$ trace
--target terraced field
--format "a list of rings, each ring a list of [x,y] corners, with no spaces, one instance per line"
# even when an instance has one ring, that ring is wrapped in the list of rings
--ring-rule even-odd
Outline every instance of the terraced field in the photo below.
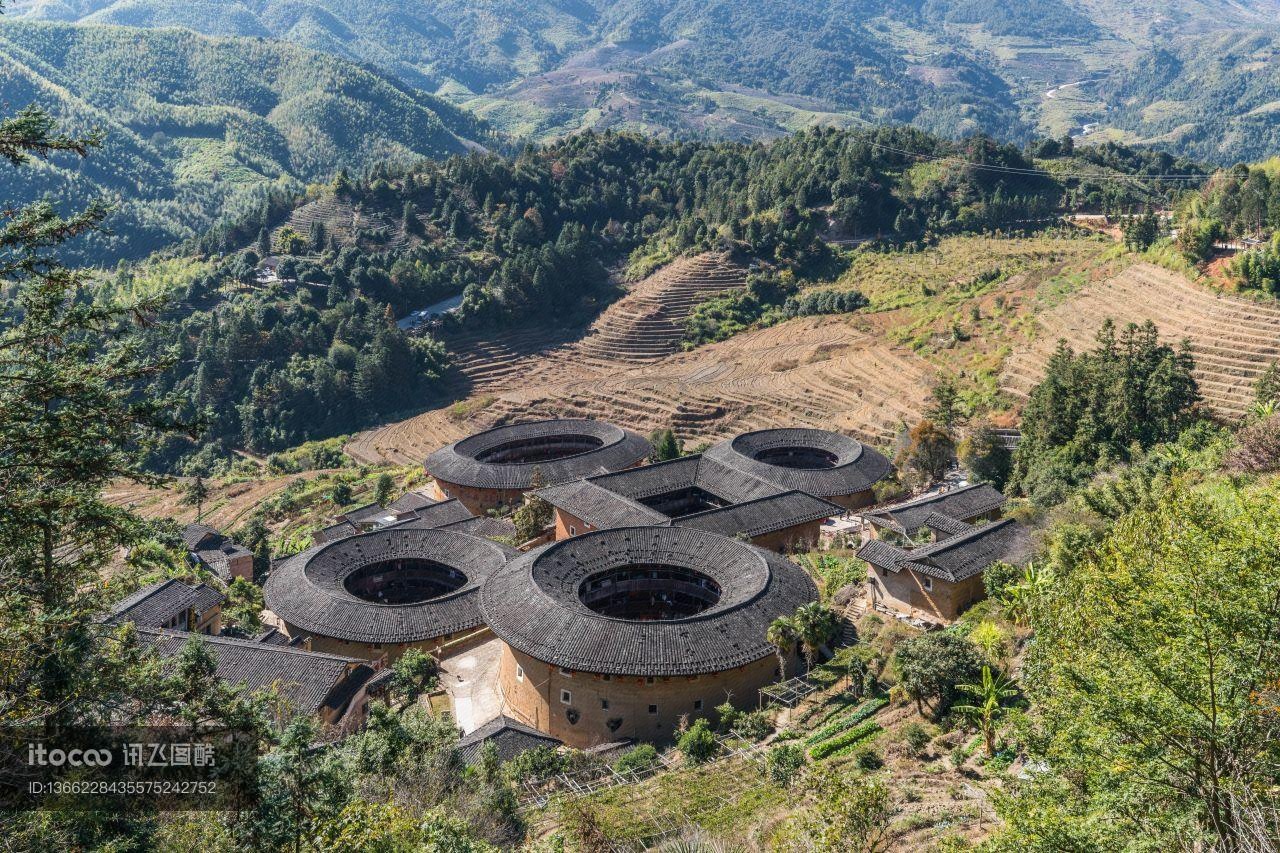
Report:
[[[746,270],[723,255],[710,253],[676,261],[632,287],[627,294],[604,310],[578,339],[566,343],[562,332],[543,327],[496,337],[489,335],[451,338],[448,342],[456,367],[475,392],[498,390],[527,383],[535,375],[542,381],[580,378],[586,375],[607,375],[656,361],[680,350],[684,321],[694,306],[712,295],[744,286]]]
[[[604,418],[643,432],[671,426],[688,441],[710,441],[746,430],[783,425],[806,425],[837,429],[883,447],[923,415],[929,388],[939,370],[961,376],[997,409],[1015,404],[999,418],[1016,423],[1016,407],[1030,394],[1060,336],[1079,349],[1088,348],[1107,316],[1119,324],[1153,319],[1168,340],[1190,339],[1206,404],[1223,417],[1239,417],[1248,409],[1256,376],[1280,356],[1280,307],[1226,294],[1149,264],[1106,256],[1104,241],[1003,241],[999,254],[982,239],[956,240],[921,255],[872,257],[855,266],[841,286],[857,286],[873,300],[870,310],[853,315],[801,318],[686,352],[679,352],[679,324],[696,298],[742,282],[746,272],[714,254],[682,260],[644,281],[600,316],[584,336],[567,343],[548,331],[529,331],[499,339],[454,342],[466,385],[460,386],[456,404],[363,433],[347,445],[347,452],[362,463],[414,464],[441,445],[478,430],[521,419],[558,416]],[[961,262],[976,252],[1011,273],[992,284],[972,281],[977,260]]]
[[[499,389],[489,386],[467,411],[436,410],[362,434],[346,447],[358,461],[410,464],[441,445],[477,430],[525,417],[602,417],[641,431],[670,426],[684,436],[710,440],[747,430],[784,424],[834,427],[878,444],[887,444],[902,424],[920,418],[931,368],[923,359],[889,345],[861,317],[834,318],[805,318],[749,333],[687,353],[677,353],[634,368],[609,373],[586,366],[577,378],[566,378],[572,363],[561,362],[543,367],[545,372],[522,384]]]
[[[1090,286],[1036,317],[1032,340],[1017,348],[1007,360],[1001,384],[1006,393],[1024,400],[1043,373],[1044,366],[1060,338],[1065,338],[1076,350],[1091,348],[1097,330],[1108,316],[1120,324],[1153,319],[1165,339],[1175,343],[1187,338],[1196,362],[1195,374],[1207,406],[1228,420],[1245,414],[1253,398],[1253,385],[1261,371],[1280,358],[1280,306],[1257,302],[1196,285],[1181,275],[1143,262]]]

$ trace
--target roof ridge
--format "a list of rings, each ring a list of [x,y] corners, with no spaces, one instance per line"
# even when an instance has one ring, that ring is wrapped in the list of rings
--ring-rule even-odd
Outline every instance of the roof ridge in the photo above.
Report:
[[[1004,518],[979,526],[973,526],[972,530],[908,551],[908,553],[913,560],[919,557],[929,557],[948,550],[952,547],[965,544],[996,530],[1001,529],[1011,524],[1016,524],[1016,520],[1012,518]]]
[[[176,629],[160,629],[145,627],[137,627],[138,633],[159,636],[183,637],[188,638],[195,637],[204,642],[267,651],[271,653],[282,653],[312,657],[318,657],[355,663],[368,663],[364,659],[348,657],[325,652],[314,651],[288,645],[275,645],[264,643],[251,639],[237,638],[221,635],[210,635]]]

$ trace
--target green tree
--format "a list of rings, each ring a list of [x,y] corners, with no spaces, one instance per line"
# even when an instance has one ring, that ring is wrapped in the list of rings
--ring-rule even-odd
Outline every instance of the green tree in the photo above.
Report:
[[[308,248],[309,240],[290,226],[285,226],[277,232],[274,241],[274,249],[278,254],[287,255],[296,255],[304,253]]]
[[[380,474],[375,483],[374,502],[381,506],[385,506],[389,503],[394,487],[394,481],[390,474],[385,472]]]
[[[532,476],[530,490],[523,505],[517,510],[512,519],[516,527],[516,537],[519,542],[526,542],[541,534],[554,518],[554,508],[543,498],[535,492],[545,484],[540,469],[535,469]]]
[[[973,703],[955,704],[952,709],[976,724],[983,737],[985,755],[990,758],[995,756],[995,734],[1005,709],[1003,703],[1007,700],[1016,696],[1018,691],[1005,679],[999,673],[993,674],[989,666],[983,665],[981,682],[958,684],[956,690],[974,698]]]
[[[948,375],[942,375],[930,391],[930,402],[925,414],[926,418],[942,428],[953,440],[957,429],[965,423],[968,417],[961,396],[960,389],[955,379]]]
[[[123,709],[145,709],[160,687],[153,678],[134,679],[124,651],[111,650],[112,632],[96,620],[104,604],[99,573],[123,546],[147,538],[149,530],[132,513],[102,500],[104,486],[120,479],[156,483],[142,468],[142,459],[162,432],[172,428],[173,402],[138,394],[138,388],[173,364],[171,353],[144,349],[137,332],[162,307],[160,298],[94,299],[95,280],[88,272],[68,269],[55,253],[67,240],[97,230],[107,209],[100,204],[63,218],[48,201],[15,209],[0,199],[0,280],[11,283],[13,296],[0,317],[0,671],[6,673],[0,691],[0,720],[26,723],[87,721],[104,714],[119,719]],[[76,139],[58,133],[55,123],[41,110],[30,108],[0,122],[0,158],[19,167],[32,157],[68,152],[83,156],[99,143],[96,137]]]
[[[261,613],[265,608],[262,589],[250,580],[238,577],[233,579],[228,586],[225,603],[222,608],[223,621],[228,625],[237,628],[245,634],[251,636],[258,634],[262,629]]]
[[[354,497],[352,488],[350,484],[343,480],[337,480],[330,490],[330,499],[335,506],[339,508],[345,507],[352,502]]]
[[[661,429],[653,432],[650,436],[650,442],[653,448],[651,459],[656,462],[666,461],[678,458],[683,455],[682,444],[672,429]]]
[[[814,661],[820,649],[835,637],[839,629],[839,619],[833,610],[820,602],[809,602],[798,607],[792,618],[809,671],[813,668]]]
[[[923,420],[910,431],[907,445],[903,450],[899,458],[899,465],[912,473],[925,485],[929,485],[942,479],[950,468],[954,452],[954,445],[950,435],[946,430],[929,420]]]
[[[406,708],[415,705],[420,697],[434,689],[438,683],[439,669],[438,663],[434,657],[418,649],[411,648],[405,651],[395,662],[392,667],[393,671],[392,688],[393,692],[402,698]]]
[[[208,499],[210,492],[202,476],[197,475],[190,480],[184,488],[183,503],[196,506],[196,520],[199,521],[202,515],[203,504]]]
[[[1139,252],[1144,251],[1156,242],[1160,235],[1159,219],[1153,211],[1148,210],[1141,215],[1133,217],[1126,217],[1123,221],[1121,226],[1125,245],[1129,250]]]
[[[775,651],[779,664],[780,680],[786,680],[786,659],[795,649],[800,639],[800,632],[793,617],[777,617],[769,626],[766,632],[766,641],[775,647]]]
[[[974,480],[989,483],[997,489],[1003,489],[1012,470],[1013,458],[1012,452],[1004,445],[999,434],[990,425],[979,425],[959,444],[958,455],[961,462],[971,474]]]
[[[1020,443],[1015,453],[1012,481],[1036,503],[1047,506],[1063,501],[1072,488],[1091,478],[1100,466],[1130,459],[1134,449],[1146,450],[1158,443],[1171,441],[1194,421],[1198,390],[1192,374],[1194,363],[1185,344],[1179,350],[1160,342],[1157,328],[1151,323],[1128,325],[1117,335],[1114,325],[1108,320],[1098,332],[1095,350],[1077,355],[1062,341],[1049,361],[1043,381],[1034,389],[1023,411]]]
[[[1246,850],[1247,846],[1258,817],[1276,814],[1275,769],[1280,763],[1276,684],[1280,684],[1280,647],[1275,638],[1280,619],[1280,488],[1274,483],[1243,488],[1222,480],[1199,487],[1177,480],[1164,488],[1157,501],[1121,516],[1097,543],[1040,589],[1030,610],[1034,637],[1021,677],[1032,704],[1037,758],[1049,768],[1000,807],[1007,823],[1007,849],[1068,849],[1053,842],[1098,844],[1094,834],[1106,827],[1103,849],[1175,847],[1193,837],[1207,849]],[[1056,527],[1050,539],[1067,531]]]
[[[698,718],[680,737],[677,742],[677,747],[690,764],[700,764],[709,761],[719,753],[720,745],[705,718]]]
[[[766,761],[766,769],[771,780],[784,787],[789,785],[806,763],[805,747],[799,743],[784,743],[774,747],[769,751]]]
[[[1254,385],[1255,400],[1259,403],[1269,403],[1280,404],[1280,362],[1272,362],[1257,379]]]
[[[895,649],[894,657],[900,678],[900,684],[922,711],[925,703],[931,704],[935,716],[945,714],[954,699],[957,684],[971,681],[979,675],[983,664],[974,645],[967,640],[949,631],[940,631],[923,634],[900,643]]]

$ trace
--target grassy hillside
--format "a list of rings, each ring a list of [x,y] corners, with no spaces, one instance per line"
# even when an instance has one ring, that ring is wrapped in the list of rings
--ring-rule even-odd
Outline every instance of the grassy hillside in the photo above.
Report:
[[[1280,20],[1280,0],[1175,0],[1171,2],[977,0],[772,0],[751,4],[719,0],[490,0],[480,3],[445,0],[425,6],[398,0],[261,0],[177,2],[173,0],[16,0],[11,13],[25,17],[151,27],[180,26],[211,34],[273,37],[378,67],[411,86],[440,95],[481,115],[505,132],[544,140],[585,128],[615,128],[729,139],[769,138],[815,124],[845,126],[905,121],[948,136],[983,130],[1008,138],[1108,128],[1105,105],[1094,88],[1055,91],[1056,87],[1156,62],[1185,38],[1207,38],[1231,28],[1276,33]],[[1217,98],[1226,120],[1263,105],[1237,108],[1227,99]],[[1164,100],[1159,83],[1148,100]]]
[[[17,174],[6,202],[24,202],[47,194],[77,205],[97,196],[120,198],[120,208],[110,224],[116,235],[82,249],[89,260],[141,255],[171,241],[198,234],[223,213],[248,204],[268,188],[294,188],[331,177],[339,167],[359,168],[377,162],[441,156],[464,151],[473,140],[487,140],[486,130],[472,118],[433,97],[351,63],[293,46],[264,40],[207,38],[182,30],[157,30],[37,23],[0,19],[0,101],[20,105],[40,103],[73,130],[104,129],[106,151],[84,163],[59,160]]]

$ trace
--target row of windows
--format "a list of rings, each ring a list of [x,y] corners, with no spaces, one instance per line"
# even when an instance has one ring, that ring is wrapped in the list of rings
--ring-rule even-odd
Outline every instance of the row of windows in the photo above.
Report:
[[[562,688],[560,695],[560,700],[563,704],[568,705],[572,704],[572,692]],[[693,711],[701,711],[703,708],[703,699],[698,699],[693,701]],[[659,709],[657,704],[648,704],[648,714],[657,714]],[[608,699],[602,698],[600,702],[602,710],[610,710],[610,703]]]
[[[560,667],[559,672],[562,676],[570,678],[574,676],[575,671]],[[608,674],[602,674],[597,677],[606,682],[612,681],[612,675]],[[656,683],[657,679],[651,676],[645,678],[645,684],[651,685]],[[523,679],[523,669],[517,664],[517,678]],[[694,680],[697,676],[690,676],[688,680]],[[671,680],[665,678],[663,680]]]

